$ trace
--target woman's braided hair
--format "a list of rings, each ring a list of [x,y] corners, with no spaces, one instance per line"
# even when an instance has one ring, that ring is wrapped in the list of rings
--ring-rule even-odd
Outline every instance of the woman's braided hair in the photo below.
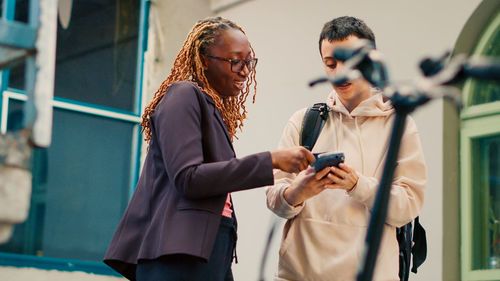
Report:
[[[194,83],[199,87],[214,100],[216,106],[221,113],[227,129],[232,140],[235,137],[237,128],[241,129],[247,112],[244,104],[250,91],[251,84],[254,84],[254,88],[253,103],[255,100],[256,87],[255,72],[254,68],[250,74],[245,87],[240,95],[232,97],[223,97],[217,94],[213,88],[209,83],[204,73],[204,68],[201,57],[215,41],[222,30],[226,30],[230,28],[238,29],[245,34],[242,28],[235,23],[227,19],[220,17],[211,17],[197,22],[192,28],[176,58],[170,74],[162,83],[159,88],[155,93],[152,101],[145,108],[142,118],[141,125],[145,140],[149,143],[152,135],[150,124],[150,118],[157,105],[172,84],[179,81],[190,81]],[[255,56],[253,48],[251,47],[252,55]]]

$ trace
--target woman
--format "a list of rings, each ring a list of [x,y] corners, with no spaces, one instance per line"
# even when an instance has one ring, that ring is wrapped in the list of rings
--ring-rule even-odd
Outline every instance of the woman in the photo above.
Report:
[[[315,158],[306,148],[298,147],[270,152],[264,152],[237,159],[231,144],[237,129],[242,127],[246,111],[244,105],[250,88],[255,82],[255,68],[257,61],[252,48],[243,30],[237,24],[217,16],[197,22],[189,33],[175,61],[170,74],[157,91],[152,102],[145,109],[142,126],[149,149],[137,187],[106,254],[104,262],[131,280],[233,280],[231,267],[236,239],[236,224],[229,193],[273,184],[273,167],[289,172],[298,172],[306,168]]]

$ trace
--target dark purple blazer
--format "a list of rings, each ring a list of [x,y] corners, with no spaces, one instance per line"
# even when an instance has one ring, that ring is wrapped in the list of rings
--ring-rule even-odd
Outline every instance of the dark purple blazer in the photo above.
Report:
[[[185,81],[171,85],[151,116],[151,124],[152,136],[147,156],[135,191],[105,255],[104,262],[130,280],[135,280],[136,263],[141,259],[151,259],[170,254],[187,254],[207,260],[211,252],[219,226],[224,205],[228,193],[273,184],[272,164],[270,152],[264,152],[237,159],[228,133],[220,113],[211,98],[191,82]]]

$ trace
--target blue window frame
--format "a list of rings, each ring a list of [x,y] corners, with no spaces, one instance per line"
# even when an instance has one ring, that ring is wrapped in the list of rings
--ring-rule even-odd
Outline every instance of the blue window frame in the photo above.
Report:
[[[140,120],[143,56],[147,43],[149,0],[105,0],[83,1],[74,0],[71,21],[67,29],[58,26],[56,65],[52,143],[48,148],[35,150],[33,157],[33,190],[29,216],[26,222],[15,227],[13,236],[8,243],[0,246],[0,265],[31,267],[72,271],[76,270],[102,274],[117,275],[101,262],[112,235],[121,218],[138,178],[141,140],[139,124]],[[23,89],[24,81],[24,64],[2,71],[0,113],[0,129],[2,133],[22,127],[26,94]],[[22,21],[30,1],[3,0],[2,15],[7,20]]]

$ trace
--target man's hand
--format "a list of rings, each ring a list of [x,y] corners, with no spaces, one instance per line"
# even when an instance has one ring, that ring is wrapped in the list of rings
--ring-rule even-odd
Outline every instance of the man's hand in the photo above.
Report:
[[[337,167],[331,167],[330,171],[332,175],[333,180],[333,184],[327,184],[327,188],[334,189],[343,189],[347,191],[351,191],[357,183],[359,178],[358,175],[354,169],[342,162],[337,169]]]
[[[301,204],[306,200],[318,194],[327,188],[328,184],[333,183],[334,177],[331,173],[330,175],[331,168],[327,167],[323,169],[316,173],[315,172],[313,167],[309,167],[309,168],[299,173],[290,186],[284,192],[284,198],[289,204],[293,206],[297,206]]]

